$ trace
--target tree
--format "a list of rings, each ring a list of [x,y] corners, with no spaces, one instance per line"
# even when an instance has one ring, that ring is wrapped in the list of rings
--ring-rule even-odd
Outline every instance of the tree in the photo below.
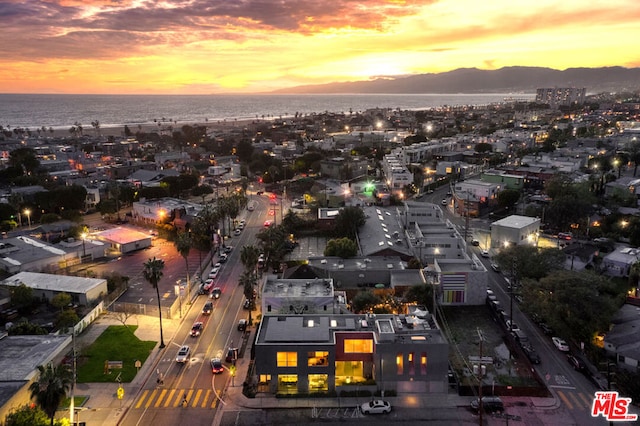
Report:
[[[189,232],[179,232],[175,241],[174,240],[174,244],[178,253],[182,256],[185,261],[186,270],[187,288],[189,292],[190,286],[190,278],[189,271],[188,256],[192,245],[191,236]]]
[[[26,404],[16,409],[14,409],[5,417],[4,426],[47,426],[50,424],[50,420],[45,412],[39,407]],[[64,420],[59,419],[54,421],[54,425],[61,426],[64,424]]]
[[[344,259],[352,257],[356,255],[358,251],[358,247],[355,241],[345,237],[345,238],[332,239],[328,241],[324,251],[324,256],[338,256]]]
[[[149,259],[144,265],[143,276],[146,281],[149,282],[156,291],[159,311],[160,335],[160,340],[161,340],[159,348],[161,349],[165,347],[163,338],[162,317],[161,298],[160,300],[159,288],[158,284],[163,275],[162,271],[165,265],[164,261],[161,259]]]
[[[79,317],[74,309],[69,308],[62,311],[58,314],[56,321],[57,326],[64,329],[71,326],[75,325],[79,321]]]
[[[380,303],[381,299],[377,296],[370,290],[363,290],[365,291],[358,292],[353,298],[351,302],[351,308],[355,313],[359,313],[368,312],[372,310],[374,306]]]
[[[241,250],[240,257],[241,262],[245,268],[245,270],[255,276],[256,271],[256,267],[260,252],[258,248],[252,245],[248,246],[243,246]]]
[[[11,303],[20,313],[24,313],[29,312],[35,301],[33,294],[33,289],[27,286],[23,283],[19,283],[21,284],[11,289]]]
[[[434,312],[433,305],[433,289],[432,285],[425,284],[423,285],[413,286],[405,293],[404,298],[405,302],[409,303],[414,302],[418,304],[426,306],[430,311],[430,312]]]
[[[517,203],[520,197],[520,191],[513,189],[506,189],[498,193],[497,199],[499,206],[508,208],[511,207]]]
[[[589,344],[595,334],[608,328],[615,313],[624,302],[624,294],[616,295],[613,285],[609,279],[591,272],[563,271],[558,271],[537,281],[529,279],[523,289],[524,299],[529,309],[539,312],[549,323],[556,330],[562,335],[575,341]]]
[[[365,224],[366,218],[362,208],[354,206],[348,206],[341,209],[335,220],[334,234],[338,237],[346,237],[355,240],[359,228]]]
[[[553,271],[564,269],[565,254],[560,250],[555,248],[543,249],[539,249],[533,246],[525,245],[510,245],[508,248],[504,249],[492,259],[500,266],[504,274],[515,279],[518,282],[524,278],[529,278],[537,280],[546,276]]]
[[[29,386],[31,398],[35,399],[36,403],[46,414],[50,420],[50,425],[54,426],[54,420],[55,414],[59,406],[66,396],[72,384],[72,375],[67,366],[63,365],[55,366],[49,363],[46,367],[42,365],[38,366],[39,378]]]
[[[57,308],[61,311],[66,307],[71,304],[72,300],[72,298],[68,293],[62,292],[63,293],[59,293],[52,297],[51,301],[51,305]]]
[[[48,334],[47,330],[41,326],[37,324],[32,323],[26,320],[25,320],[13,325],[8,331],[10,335],[44,335]]]

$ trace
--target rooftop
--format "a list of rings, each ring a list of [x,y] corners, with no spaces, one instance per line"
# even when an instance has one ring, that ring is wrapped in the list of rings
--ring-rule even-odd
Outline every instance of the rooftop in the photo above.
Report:
[[[262,344],[306,343],[313,344],[335,344],[335,332],[352,332],[372,333],[378,342],[386,342],[406,344],[429,341],[435,343],[447,343],[428,312],[415,312],[410,315],[373,314],[359,315],[281,315],[265,316],[262,320],[258,334],[258,342]]]
[[[40,273],[28,272],[20,272],[0,282],[0,284],[8,286],[17,286],[23,283],[29,287],[40,290],[50,290],[71,293],[84,293],[90,289],[103,284],[105,279],[88,278],[73,276]]]

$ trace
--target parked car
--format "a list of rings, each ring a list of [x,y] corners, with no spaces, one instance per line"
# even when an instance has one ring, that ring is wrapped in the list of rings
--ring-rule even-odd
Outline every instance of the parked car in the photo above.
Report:
[[[250,310],[251,308],[251,300],[247,299],[246,298],[243,304],[243,309]]]
[[[515,322],[510,319],[508,319],[505,323],[508,330],[512,331],[519,330],[519,326]]]
[[[374,400],[364,403],[360,406],[361,412],[365,414],[383,414],[390,413],[392,408],[391,409],[391,405],[388,401],[380,400]]]
[[[504,405],[502,401],[499,397],[495,396],[482,396],[482,407],[484,412],[489,413],[502,413],[504,410]],[[471,409],[476,412],[478,412],[480,408],[480,398],[476,398],[471,401]]]
[[[182,364],[186,363],[189,359],[190,353],[190,347],[186,345],[183,345],[179,350],[176,357],[176,362]]]
[[[227,353],[225,360],[228,363],[230,363],[238,359],[238,348],[235,348],[229,347]]]
[[[223,253],[219,255],[219,263],[226,263],[228,259],[228,255],[225,253]]]
[[[474,246],[478,246],[480,245],[480,241],[476,239],[474,239],[471,241],[471,245]]]
[[[238,331],[245,331],[247,328],[248,324],[248,320],[246,319],[240,319],[237,326]]]
[[[210,279],[216,279],[218,275],[220,270],[219,268],[217,269],[214,268],[209,274],[208,277]]]
[[[232,251],[234,247],[231,245],[226,245],[223,250],[225,254],[230,254]]]
[[[221,295],[222,291],[220,287],[214,287],[212,291],[211,292],[210,297],[214,299],[219,299]]]
[[[208,291],[212,289],[213,287],[213,278],[209,278],[209,279],[205,281],[203,286],[201,287],[205,290],[203,291]]]
[[[578,371],[582,372],[586,371],[586,366],[582,360],[576,356],[568,353],[567,358],[569,362],[576,371]]]
[[[197,322],[193,324],[193,325],[190,332],[190,336],[194,337],[198,337],[200,336],[202,332],[204,327],[203,322]]]
[[[540,322],[542,323],[539,323],[539,326],[546,335],[552,335],[554,334],[554,330],[544,322]]]
[[[481,251],[481,256],[487,258],[491,257],[490,256],[489,251],[485,249]]]
[[[223,372],[224,371],[224,367],[220,358],[216,357],[217,358],[213,358],[210,360],[210,364],[212,369],[212,373],[214,374],[218,374]]]
[[[448,200],[446,199],[442,199],[441,203],[444,207],[445,206],[448,204]]]
[[[567,343],[562,338],[558,337],[552,337],[552,341],[553,343],[559,351],[565,352],[569,352],[570,349]]]
[[[205,315],[209,315],[212,313],[213,309],[213,303],[209,301],[205,303],[203,308],[202,310],[202,314]]]
[[[234,231],[234,236],[238,236],[241,235],[242,231],[241,229],[237,228]]]
[[[500,268],[498,264],[492,262],[490,265],[493,271],[498,272],[500,272]]]
[[[532,364],[540,364],[541,360],[537,352],[529,345],[522,345],[522,348],[525,355],[529,360]]]

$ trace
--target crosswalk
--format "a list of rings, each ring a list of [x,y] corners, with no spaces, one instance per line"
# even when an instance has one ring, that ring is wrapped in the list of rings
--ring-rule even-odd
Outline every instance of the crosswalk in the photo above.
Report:
[[[187,408],[214,408],[219,404],[221,391],[214,392],[212,389],[173,389],[157,388],[155,389],[145,389],[134,404],[134,409],[163,408],[176,408],[182,405]]]
[[[592,405],[593,395],[586,395],[580,392],[570,392],[566,390],[560,390],[556,389],[557,394],[563,403],[569,410],[573,410],[584,411],[590,412]]]

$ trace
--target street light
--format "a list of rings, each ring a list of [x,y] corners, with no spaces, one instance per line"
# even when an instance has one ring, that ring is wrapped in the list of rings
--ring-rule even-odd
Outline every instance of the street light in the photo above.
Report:
[[[27,215],[28,221],[28,229],[32,228],[31,227],[30,215],[31,213],[30,209],[25,209],[24,212],[25,215]]]
[[[84,232],[81,234],[83,249],[83,258],[86,257],[86,253],[85,240],[87,236],[87,234],[88,233]]]

